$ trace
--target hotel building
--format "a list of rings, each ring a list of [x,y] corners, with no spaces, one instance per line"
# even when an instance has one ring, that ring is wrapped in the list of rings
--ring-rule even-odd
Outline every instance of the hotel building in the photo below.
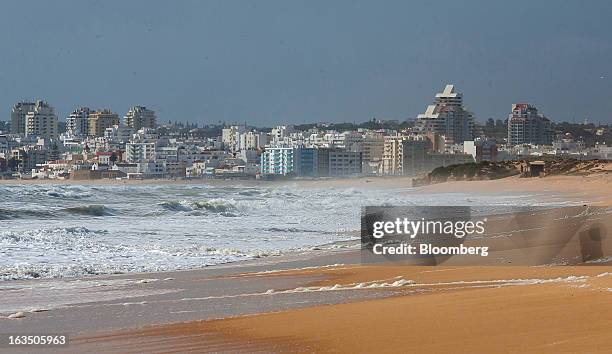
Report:
[[[52,107],[44,101],[38,100],[31,111],[27,112],[25,116],[25,136],[35,136],[47,139],[55,139],[58,135],[58,119]]]
[[[124,117],[124,121],[125,125],[131,128],[136,132],[142,128],[156,128],[156,116],[154,111],[147,108],[143,106],[134,106],[128,111]]]
[[[553,140],[553,131],[551,121],[543,115],[538,113],[537,108],[531,104],[523,103],[512,104],[512,111],[509,115],[508,122],[508,144],[512,146],[524,144],[545,145],[551,145]]]
[[[455,92],[454,85],[447,85],[442,93],[436,93],[434,105],[429,105],[424,113],[417,116],[416,125],[417,130],[422,134],[435,133],[446,136],[448,144],[459,144],[467,140],[472,140],[474,135],[474,121],[472,113],[467,111],[463,106],[463,98],[462,93]]]
[[[66,129],[69,136],[74,137],[79,137],[86,136],[89,131],[89,116],[91,112],[90,108],[86,107],[82,107],[73,111],[66,119]]]

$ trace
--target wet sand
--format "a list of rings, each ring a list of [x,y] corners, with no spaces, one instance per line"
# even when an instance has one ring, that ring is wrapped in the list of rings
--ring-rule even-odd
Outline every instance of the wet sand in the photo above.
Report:
[[[260,315],[159,326],[78,339],[74,349],[92,349],[105,351],[134,352],[204,352],[225,351],[250,352],[256,351],[271,352],[425,352],[439,353],[458,352],[474,353],[513,352],[552,353],[565,352],[609,352],[612,339],[609,329],[612,324],[612,275],[608,266],[588,267],[389,267],[362,266],[349,268],[289,272],[293,274],[323,274],[329,279],[311,284],[316,286],[347,285],[366,282],[378,284],[396,279],[411,279],[414,283],[393,288],[403,294],[388,298],[306,308]]]

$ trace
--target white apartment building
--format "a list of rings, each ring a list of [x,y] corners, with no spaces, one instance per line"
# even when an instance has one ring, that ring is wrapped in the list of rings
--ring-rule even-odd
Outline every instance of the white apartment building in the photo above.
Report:
[[[230,126],[222,129],[222,142],[225,148],[230,151],[237,151],[239,143],[240,138],[240,134],[245,133],[247,127],[243,126]]]
[[[388,136],[384,137],[383,149],[382,166],[382,173],[388,175],[403,175],[403,141],[409,138],[406,136],[397,135],[399,136]]]
[[[133,106],[126,114],[124,117],[124,121],[125,125],[131,128],[135,131],[137,131],[143,128],[155,128],[157,123],[157,119],[154,111],[147,108],[143,106]]]
[[[261,148],[268,144],[268,134],[263,132],[259,132],[251,131],[252,132],[241,133],[239,134],[237,150],[252,150]]]
[[[155,160],[155,143],[145,142],[135,142],[131,143],[126,143],[126,154],[125,161],[128,163],[140,163],[151,162]]]
[[[38,99],[33,109],[26,114],[25,119],[25,135],[30,136],[36,136],[47,139],[56,139],[58,136],[58,126],[57,128],[58,118],[53,108],[47,103]]]
[[[82,107],[74,110],[66,119],[66,129],[69,137],[80,137],[87,136],[89,132],[89,117],[91,112],[90,108],[86,107]]]
[[[294,173],[294,148],[290,147],[273,147],[271,148],[266,148],[261,157],[261,173],[265,175],[288,175]]]

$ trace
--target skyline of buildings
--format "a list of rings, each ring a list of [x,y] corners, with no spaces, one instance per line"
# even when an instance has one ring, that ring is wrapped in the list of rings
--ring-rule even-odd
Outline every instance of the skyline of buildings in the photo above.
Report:
[[[566,156],[609,158],[612,154],[612,147],[600,143],[587,147],[580,138],[571,135],[555,136],[552,122],[538,111],[534,105],[523,103],[514,104],[506,122],[490,120],[482,126],[475,123],[473,114],[465,108],[462,93],[453,85],[446,85],[440,93],[435,94],[433,103],[412,122],[381,122],[373,120],[358,126],[351,124],[310,124],[298,128],[292,125],[280,125],[264,130],[244,125],[228,125],[212,130],[169,123],[159,125],[154,111],[143,106],[133,105],[123,117],[107,108],[97,109],[78,107],[66,117],[66,132],[58,133],[58,118],[52,106],[43,101],[16,103],[11,110],[11,127],[8,135],[0,132],[0,176],[18,176],[22,178],[231,178],[320,177],[382,176],[389,175],[419,176],[437,167],[470,162],[510,160],[523,156],[561,155]],[[599,128],[593,134],[604,137],[605,128]]]

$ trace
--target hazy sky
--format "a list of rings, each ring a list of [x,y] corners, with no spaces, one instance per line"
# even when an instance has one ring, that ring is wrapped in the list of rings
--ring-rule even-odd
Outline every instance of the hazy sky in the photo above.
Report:
[[[556,120],[612,121],[612,2],[608,1],[445,1],[316,1],[266,0],[221,1],[1,1],[0,6],[0,109],[8,120],[11,105],[21,99],[45,98],[55,107],[61,120],[76,106],[109,107],[122,115],[133,105],[146,105],[157,111],[160,120],[187,120],[200,123],[245,121],[255,125],[325,121],[363,121],[372,118],[410,119],[422,112],[446,83],[454,83],[464,95],[464,100],[479,120],[506,116],[513,102],[524,101],[536,104],[543,113]]]

